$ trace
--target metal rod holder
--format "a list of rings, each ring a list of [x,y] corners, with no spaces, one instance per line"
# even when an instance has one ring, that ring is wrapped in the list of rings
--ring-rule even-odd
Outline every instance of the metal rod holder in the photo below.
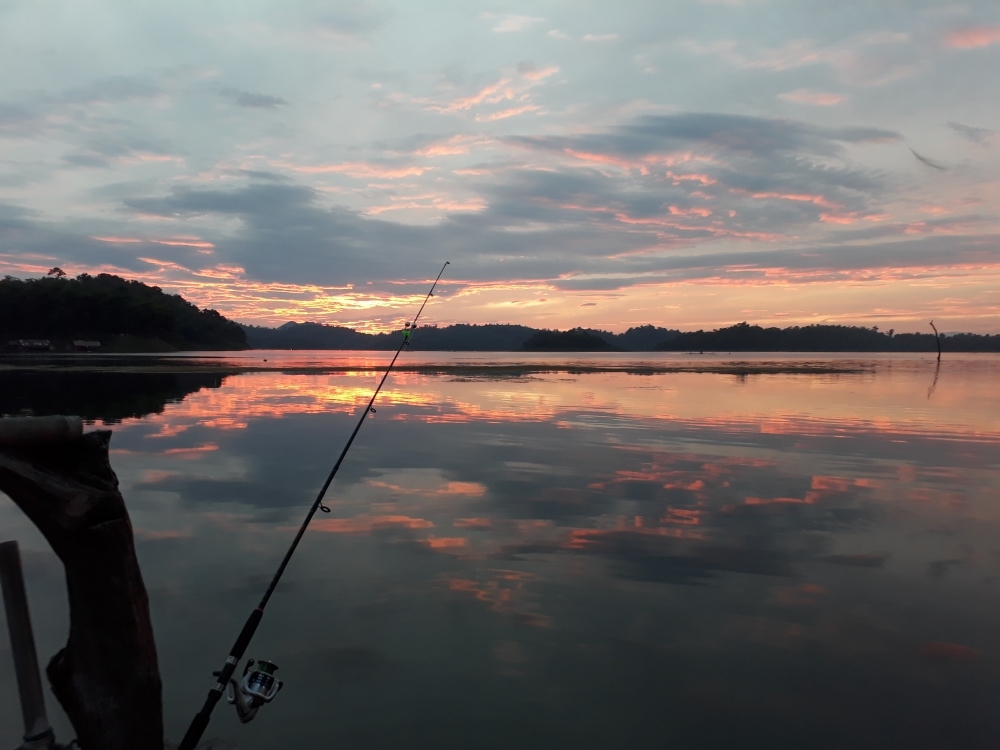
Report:
[[[0,543],[0,582],[10,637],[15,670],[18,686],[25,729],[23,749],[55,748],[54,733],[47,719],[43,689],[29,613],[26,593],[18,545],[16,541]]]

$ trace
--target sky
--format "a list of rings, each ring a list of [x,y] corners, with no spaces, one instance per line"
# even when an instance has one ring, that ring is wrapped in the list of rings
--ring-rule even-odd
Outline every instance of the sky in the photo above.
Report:
[[[517,323],[547,328],[594,327],[618,332],[645,323],[688,330],[749,322],[770,325],[837,323],[922,331],[1000,331],[1000,3],[905,0],[675,0],[506,2],[294,1],[147,2],[0,0],[0,276],[38,277],[56,265],[71,274],[107,272],[152,283],[242,322],[265,325],[308,320],[382,331],[410,318],[444,261],[451,263],[425,316],[431,323]]]

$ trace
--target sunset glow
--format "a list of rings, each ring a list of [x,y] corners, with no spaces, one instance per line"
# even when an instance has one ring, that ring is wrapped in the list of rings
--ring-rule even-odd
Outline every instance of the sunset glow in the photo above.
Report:
[[[426,314],[429,323],[518,323],[545,328],[594,327],[620,332],[637,325],[711,329],[745,320],[768,325],[839,323],[925,331],[931,318],[947,331],[1000,331],[1000,209],[996,69],[1000,61],[1000,27],[990,3],[830,6],[814,14],[795,2],[596,3],[583,12],[558,2],[482,11],[416,3],[323,3],[270,8],[224,3],[213,11],[177,5],[142,14],[96,0],[82,16],[27,2],[0,3],[0,63],[21,73],[0,82],[0,276],[38,277],[56,265],[71,275],[109,272],[157,286],[244,323],[273,326],[292,320],[340,324],[372,332],[394,329],[409,317],[442,262],[453,263]]]

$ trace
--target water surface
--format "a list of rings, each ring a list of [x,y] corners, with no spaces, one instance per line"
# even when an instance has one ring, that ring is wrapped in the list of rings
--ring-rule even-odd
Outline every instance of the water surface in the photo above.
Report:
[[[919,355],[488,355],[406,352],[407,371],[393,375],[328,496],[332,513],[317,517],[274,599],[249,655],[276,661],[287,687],[251,726],[240,725],[231,707],[219,705],[209,731],[244,748],[311,747],[379,748],[638,747],[992,748],[1000,730],[1000,540],[1000,356],[951,354],[936,371],[935,359]],[[391,352],[243,352],[166,358],[20,358],[0,361],[0,411],[74,410],[113,430],[112,461],[131,511],[160,653],[168,737],[179,739],[352,427]],[[14,504],[0,496],[0,536],[22,541],[40,654],[46,659],[64,643],[67,624],[61,566]],[[6,629],[0,633],[0,744],[20,741]],[[72,736],[50,695],[49,706],[63,739]]]

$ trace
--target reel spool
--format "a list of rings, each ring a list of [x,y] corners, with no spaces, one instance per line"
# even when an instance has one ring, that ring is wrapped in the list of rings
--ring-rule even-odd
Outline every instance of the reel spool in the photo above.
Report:
[[[283,686],[283,682],[275,679],[274,674],[278,667],[274,663],[263,660],[256,662],[257,668],[251,671],[251,667],[256,663],[253,659],[249,659],[245,667],[242,679],[239,683],[235,678],[230,678],[227,693],[227,700],[230,704],[235,705],[241,723],[247,723],[254,719],[260,707],[273,699]]]

